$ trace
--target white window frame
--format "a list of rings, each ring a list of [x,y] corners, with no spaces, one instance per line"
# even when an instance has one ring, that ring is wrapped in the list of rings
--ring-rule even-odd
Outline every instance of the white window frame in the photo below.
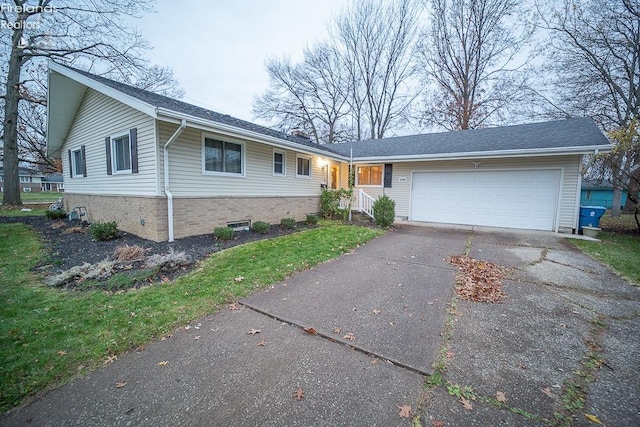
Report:
[[[80,174],[78,171],[78,159],[80,162],[80,167],[84,163],[86,163],[86,159],[82,159],[82,148],[78,147],[77,149],[72,149],[71,152],[71,165],[70,165],[73,177],[74,178],[84,178],[86,171],[83,170]],[[78,157],[76,157],[76,153],[79,153]]]
[[[312,157],[310,156],[301,155],[297,154],[296,157],[296,177],[300,178],[311,179],[312,179],[313,171],[313,166]],[[299,171],[298,163],[299,159],[304,159],[308,160],[309,164],[309,175],[300,174]]]
[[[111,164],[112,174],[132,174],[132,162],[133,162],[131,150],[131,138],[129,132],[122,132],[124,133],[117,134],[110,137],[111,150]],[[118,170],[117,165],[116,140],[124,139],[122,138],[127,138],[128,142],[129,164],[129,169]]]
[[[286,176],[286,152],[282,150],[273,149],[273,154],[273,176]],[[276,172],[276,168],[275,170],[276,165],[275,156],[277,154],[281,154],[282,156],[282,172]]]
[[[356,170],[355,175],[355,185],[359,187],[378,188],[382,188],[384,184],[384,165],[380,164],[359,164],[355,166]],[[381,167],[381,180],[380,184],[360,184],[359,182],[358,167]]]
[[[240,141],[234,140],[223,139],[218,136],[209,134],[203,134],[201,142],[202,174],[205,175],[232,177],[246,177],[246,152],[245,143]],[[238,145],[241,147],[241,173],[218,171],[212,171],[206,170],[206,158],[205,154],[206,150],[205,143],[206,139],[209,139],[221,142],[225,144],[228,143]]]
[[[31,181],[30,176],[19,176],[19,179],[20,183],[30,183]]]

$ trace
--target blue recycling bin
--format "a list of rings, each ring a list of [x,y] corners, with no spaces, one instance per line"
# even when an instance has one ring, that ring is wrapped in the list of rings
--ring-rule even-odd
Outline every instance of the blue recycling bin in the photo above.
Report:
[[[581,231],[584,226],[595,227],[599,227],[599,221],[605,212],[607,207],[601,206],[580,206],[579,225],[579,231]]]

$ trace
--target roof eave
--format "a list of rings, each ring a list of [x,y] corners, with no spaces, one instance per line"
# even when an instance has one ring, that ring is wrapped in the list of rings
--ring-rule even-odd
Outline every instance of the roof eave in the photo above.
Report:
[[[50,62],[49,69],[54,71],[78,82],[88,87],[125,104],[150,116],[155,118],[157,116],[156,112],[157,110],[155,106],[118,90],[98,81],[85,76],[54,62]]]
[[[353,160],[358,163],[369,162],[383,163],[396,162],[458,160],[486,158],[502,158],[535,157],[588,154],[611,151],[612,146],[608,144],[606,145],[569,147],[565,147],[538,149],[525,149],[511,150],[446,153],[390,156],[354,156]]]
[[[203,130],[215,132],[230,136],[239,136],[254,141],[281,148],[287,148],[302,152],[309,154],[315,154],[341,161],[349,161],[347,157],[322,149],[320,145],[319,148],[315,148],[283,139],[266,135],[260,133],[217,122],[159,107],[157,110],[158,118],[160,120],[178,123],[183,119],[187,121],[188,126]]]

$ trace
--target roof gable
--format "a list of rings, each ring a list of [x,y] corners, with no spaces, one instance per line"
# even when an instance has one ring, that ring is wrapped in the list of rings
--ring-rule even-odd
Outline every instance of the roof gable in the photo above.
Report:
[[[120,101],[157,119],[159,110],[166,110],[184,116],[201,119],[206,122],[219,124],[288,142],[287,143],[329,152],[336,154],[330,147],[318,145],[307,138],[288,134],[233,117],[190,104],[129,85],[115,81],[84,71],[51,62],[50,67],[50,107],[49,112],[52,118],[49,124],[50,131],[47,145],[60,148],[66,136],[87,87],[91,88]],[[64,98],[64,102],[51,102],[53,97]],[[74,110],[73,114],[64,110]],[[56,89],[56,85],[60,85],[60,89]],[[50,153],[55,150],[49,149]]]

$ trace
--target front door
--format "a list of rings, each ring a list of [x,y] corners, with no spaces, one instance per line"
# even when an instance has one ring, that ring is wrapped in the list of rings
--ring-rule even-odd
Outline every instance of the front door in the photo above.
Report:
[[[331,166],[331,180],[330,185],[331,189],[337,189],[339,186],[339,167],[337,166]]]

